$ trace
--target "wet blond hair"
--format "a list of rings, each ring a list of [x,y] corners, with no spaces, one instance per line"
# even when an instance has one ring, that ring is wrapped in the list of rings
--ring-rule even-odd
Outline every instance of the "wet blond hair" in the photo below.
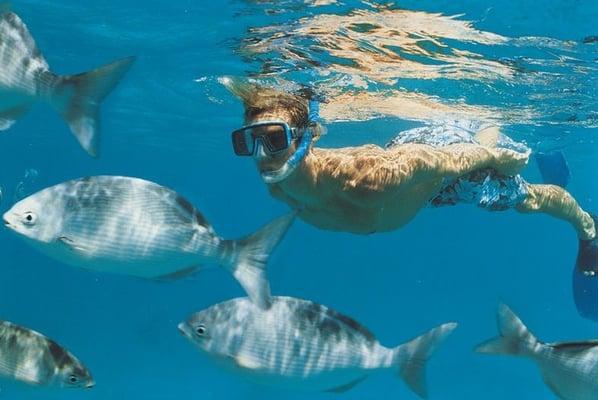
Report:
[[[246,79],[233,77],[224,77],[219,80],[230,92],[243,101],[244,109],[244,118],[246,123],[253,120],[256,116],[266,112],[271,113],[275,113],[279,111],[290,117],[290,125],[301,128],[306,128],[309,122],[308,107],[308,99],[303,96],[279,90],[250,81]],[[319,139],[319,132],[314,133],[314,140]]]

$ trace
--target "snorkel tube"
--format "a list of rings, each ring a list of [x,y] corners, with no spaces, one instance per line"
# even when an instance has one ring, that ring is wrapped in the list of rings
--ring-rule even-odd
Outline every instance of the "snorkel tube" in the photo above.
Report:
[[[312,133],[314,129],[323,129],[319,123],[319,102],[315,100],[309,100],[308,119],[308,126],[302,136],[296,151],[285,163],[282,167],[274,171],[262,172],[261,175],[264,181],[269,184],[277,183],[282,181],[288,177],[297,167],[305,157],[309,148],[313,141],[313,135]]]

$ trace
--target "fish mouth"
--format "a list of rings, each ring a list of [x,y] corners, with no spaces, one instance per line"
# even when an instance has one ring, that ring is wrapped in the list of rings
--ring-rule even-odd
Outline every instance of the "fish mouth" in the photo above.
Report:
[[[95,386],[95,382],[94,381],[90,381],[85,387],[86,389],[90,389],[94,387]]]
[[[11,227],[13,226],[11,224],[6,217],[6,215],[4,215],[2,219],[3,219],[3,222],[5,226],[10,228]]]
[[[185,328],[185,324],[183,323],[179,323],[177,327],[177,328],[181,334],[185,337],[188,337],[188,335]]]

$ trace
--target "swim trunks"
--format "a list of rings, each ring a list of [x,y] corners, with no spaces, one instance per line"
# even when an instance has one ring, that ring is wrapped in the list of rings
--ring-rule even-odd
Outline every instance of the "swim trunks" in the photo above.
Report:
[[[462,203],[475,204],[479,207],[492,211],[506,210],[515,206],[523,201],[527,196],[526,182],[520,175],[510,176],[502,174],[491,168],[487,168],[472,172],[457,178],[446,179],[442,189],[430,199],[429,204],[433,207],[437,207]],[[409,143],[427,144],[436,147],[459,143],[466,143],[479,144],[474,137],[475,133],[490,126],[476,121],[443,121],[443,122],[403,131],[386,145],[387,149],[397,145]],[[528,152],[529,148],[525,144],[516,142],[501,133],[495,146],[523,153]]]

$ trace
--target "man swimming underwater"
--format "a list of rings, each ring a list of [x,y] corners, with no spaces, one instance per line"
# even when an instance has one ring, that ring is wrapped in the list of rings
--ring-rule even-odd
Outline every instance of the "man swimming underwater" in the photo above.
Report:
[[[241,80],[226,78],[221,82],[234,94],[243,101],[245,126],[233,132],[233,148],[238,156],[252,156],[272,196],[289,204],[303,220],[320,228],[363,234],[395,230],[405,225],[424,207],[472,203],[492,211],[514,209],[523,213],[542,212],[569,222],[577,232],[580,242],[580,249],[574,276],[574,293],[578,309],[583,316],[598,320],[598,242],[596,231],[598,220],[582,209],[571,195],[560,186],[526,183],[519,174],[528,162],[530,151],[525,145],[513,141],[501,133],[497,127],[471,123],[445,123],[441,125],[413,129],[402,133],[384,148],[374,145],[331,149],[317,148],[312,145],[324,131],[316,119],[317,104],[299,96]]]

